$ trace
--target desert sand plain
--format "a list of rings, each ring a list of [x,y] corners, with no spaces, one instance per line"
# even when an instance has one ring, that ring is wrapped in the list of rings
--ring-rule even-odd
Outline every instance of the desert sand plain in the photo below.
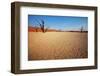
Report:
[[[83,58],[87,58],[88,56],[88,43],[87,43],[88,38],[87,34],[89,33],[84,32],[80,33],[82,32],[45,32],[47,33],[39,32],[28,32],[28,60],[43,60],[58,59],[70,59]]]

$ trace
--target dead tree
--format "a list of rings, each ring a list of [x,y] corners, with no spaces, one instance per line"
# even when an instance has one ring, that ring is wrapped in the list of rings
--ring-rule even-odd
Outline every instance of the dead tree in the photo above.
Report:
[[[41,20],[40,27],[43,33],[47,32],[48,28],[44,26],[46,25],[45,24],[44,20]]]
[[[83,31],[83,25],[80,29],[81,34]]]
[[[45,33],[44,23],[43,19],[42,21],[41,19],[40,27],[43,33],[44,31]]]
[[[40,28],[42,31],[44,33],[48,31],[48,29],[49,28],[45,27],[45,23],[44,20],[40,20],[42,21],[40,22],[37,20],[36,20],[38,23],[40,27]],[[35,29],[38,30],[38,28]]]

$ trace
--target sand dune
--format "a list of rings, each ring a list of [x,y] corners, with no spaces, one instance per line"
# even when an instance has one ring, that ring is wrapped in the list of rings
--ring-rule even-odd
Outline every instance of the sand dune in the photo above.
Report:
[[[28,49],[28,59],[31,60],[41,60],[56,59],[66,59],[81,58],[87,58],[88,56],[88,52],[87,48],[88,50],[87,37],[87,33],[73,32],[45,32],[47,33],[39,32],[29,32],[28,35],[29,33],[28,44],[29,42]]]

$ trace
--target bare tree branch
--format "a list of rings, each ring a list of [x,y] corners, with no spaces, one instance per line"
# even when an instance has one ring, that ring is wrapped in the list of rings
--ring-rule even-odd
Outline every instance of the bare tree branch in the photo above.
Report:
[[[43,33],[47,32],[48,28],[45,28],[45,22],[42,18],[40,23],[37,19],[35,19],[36,21],[39,25]],[[37,33],[38,28],[36,27],[35,28]]]

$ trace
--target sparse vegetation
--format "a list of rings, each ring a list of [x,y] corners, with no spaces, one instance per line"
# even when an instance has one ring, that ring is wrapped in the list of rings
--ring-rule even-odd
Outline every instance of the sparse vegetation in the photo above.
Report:
[[[38,27],[36,25],[35,28],[36,32],[38,32]]]

